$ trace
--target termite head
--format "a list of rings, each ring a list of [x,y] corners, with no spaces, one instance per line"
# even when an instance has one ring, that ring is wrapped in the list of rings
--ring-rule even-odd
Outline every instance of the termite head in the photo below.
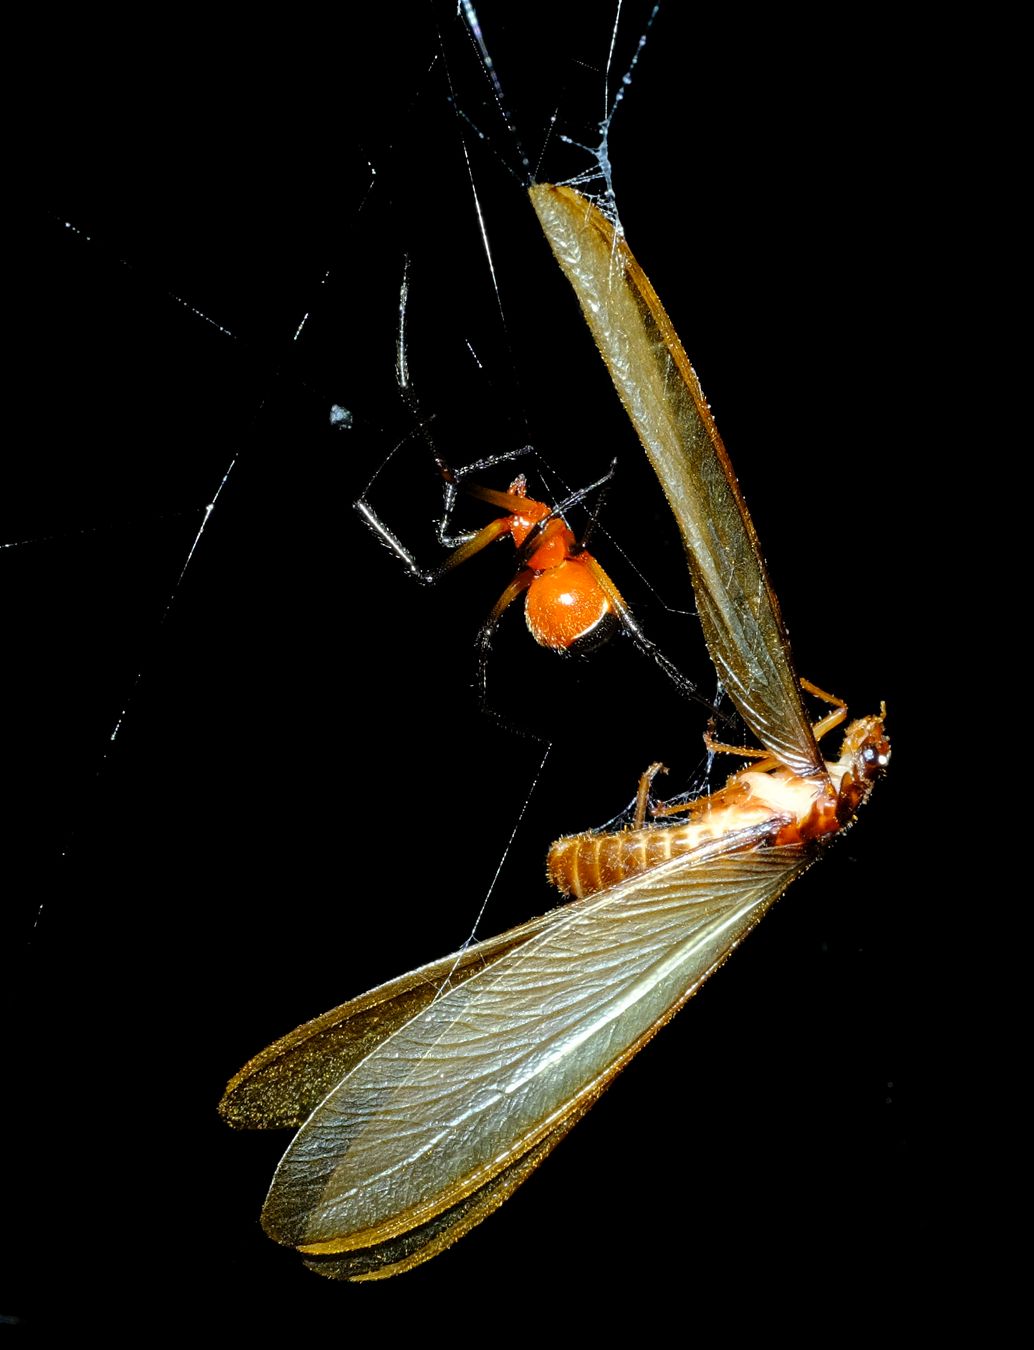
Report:
[[[839,764],[843,771],[838,795],[837,816],[843,822],[853,816],[858,807],[867,796],[877,778],[884,773],[889,763],[891,751],[890,743],[885,731],[886,706],[882,702],[880,715],[858,719],[848,727],[843,740]]]

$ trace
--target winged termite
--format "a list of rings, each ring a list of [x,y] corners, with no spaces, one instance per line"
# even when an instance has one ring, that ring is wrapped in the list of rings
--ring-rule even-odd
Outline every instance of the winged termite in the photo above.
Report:
[[[741,716],[764,747],[754,764],[692,808],[668,860],[655,865],[665,827],[645,824],[646,778],[635,830],[577,837],[553,846],[553,876],[582,897],[512,931],[412,972],[297,1029],[247,1064],[228,1086],[220,1109],[231,1125],[301,1125],[273,1180],[262,1215],[268,1235],[299,1250],[314,1269],[335,1278],[378,1279],[419,1265],[449,1245],[498,1206],[568,1131],[640,1047],[691,997],[833,835],[846,826],[890,756],[881,714],[850,725],[838,761],[823,761],[802,698],[780,613],[736,479],[692,369],[659,301],[619,234],[598,210],[572,189],[538,186],[531,198],[555,254],[570,281],[679,524],[709,653]],[[599,865],[586,882],[584,857],[593,850]],[[819,729],[843,719],[842,705]]]

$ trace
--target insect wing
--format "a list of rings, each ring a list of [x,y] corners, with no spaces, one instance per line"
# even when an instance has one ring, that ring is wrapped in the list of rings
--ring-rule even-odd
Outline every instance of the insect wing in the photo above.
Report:
[[[560,907],[497,936],[465,948],[386,983],[302,1025],[264,1049],[232,1078],[219,1105],[220,1114],[232,1127],[246,1129],[299,1127],[338,1082],[382,1041],[423,1010],[444,988],[461,984],[555,923],[564,911]]]
[[[757,849],[755,832],[743,831],[558,912],[556,921],[411,1017],[346,1075],[315,1110],[281,1160],[262,1214],[269,1235],[314,1257],[340,1255],[383,1245],[388,1264],[396,1259],[400,1239],[428,1232],[431,1251],[407,1253],[402,1269],[434,1254],[499,1205],[648,1038],[693,994],[811,859],[800,847]]]
[[[594,1099],[590,1097],[573,1107],[565,1119],[539,1143],[516,1158],[512,1164],[494,1175],[485,1185],[429,1221],[403,1233],[397,1238],[340,1256],[310,1256],[305,1259],[305,1266],[327,1278],[367,1281],[402,1273],[429,1260],[454,1243],[502,1204],[589,1109]]]
[[[698,610],[709,652],[722,682],[738,710],[763,745],[794,772],[805,776],[825,773],[792,665],[787,633],[734,472],[695,373],[659,299],[622,238],[602,213],[573,189],[540,184],[531,189],[532,202],[555,256],[577,295],[581,308],[679,525],[688,559]]]

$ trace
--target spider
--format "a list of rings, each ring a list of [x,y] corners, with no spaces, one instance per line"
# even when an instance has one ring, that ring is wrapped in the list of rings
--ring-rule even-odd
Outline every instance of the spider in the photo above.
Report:
[[[374,511],[364,492],[355,507],[379,540],[400,558],[410,573],[424,584],[435,584],[441,577],[503,536],[511,536],[518,553],[518,570],[489,613],[478,634],[478,687],[481,706],[488,710],[487,663],[493,635],[506,609],[523,594],[527,627],[538,644],[561,653],[588,652],[620,627],[652,658],[685,696],[692,698],[722,720],[726,720],[644,633],[612,579],[587,548],[587,537],[595,523],[605,491],[616,473],[616,459],[605,474],[552,507],[528,495],[526,476],[518,472],[505,492],[481,486],[470,479],[535,452],[531,445],[488,457],[454,470],[439,452],[415,391],[409,365],[406,328],[409,299],[409,259],[405,259],[400,289],[395,372],[400,394],[433,457],[444,486],[444,508],[437,529],[439,543],[451,552],[437,568],[425,569]],[[448,526],[460,492],[498,508],[504,513],[477,532],[451,536]],[[598,496],[586,531],[579,541],[563,516],[594,493]]]
[[[469,478],[533,452],[530,446],[518,450],[484,459],[455,470],[434,454],[445,488],[444,511],[438,527],[439,542],[451,552],[437,568],[424,569],[362,496],[355,507],[379,540],[401,559],[410,573],[424,584],[432,584],[500,538],[510,536],[517,550],[519,568],[492,608],[478,633],[478,686],[482,705],[487,707],[487,662],[493,636],[506,610],[523,595],[526,625],[537,644],[560,653],[585,653],[606,640],[620,627],[654,660],[684,694],[714,711],[711,705],[644,632],[612,579],[586,545],[600,505],[599,496],[588,529],[579,541],[563,514],[610,485],[616,470],[616,460],[605,475],[553,506],[529,496],[525,473],[516,473],[505,492],[485,487]],[[504,513],[476,532],[452,536],[447,527],[460,492],[498,508]]]

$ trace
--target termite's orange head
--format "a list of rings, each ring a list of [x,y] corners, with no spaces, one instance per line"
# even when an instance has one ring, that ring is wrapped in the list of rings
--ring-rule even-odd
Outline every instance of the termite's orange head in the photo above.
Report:
[[[890,760],[891,746],[885,730],[886,706],[882,703],[879,715],[858,719],[847,728],[841,750],[840,764],[848,766],[840,785],[837,814],[841,822],[849,819],[867,796],[877,778],[885,772]]]

